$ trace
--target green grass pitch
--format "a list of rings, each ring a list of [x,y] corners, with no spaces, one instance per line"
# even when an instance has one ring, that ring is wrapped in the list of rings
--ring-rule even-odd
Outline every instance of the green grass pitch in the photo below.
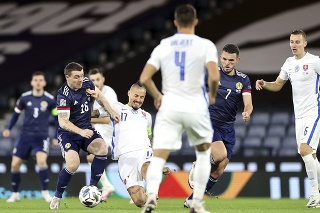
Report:
[[[218,199],[211,197],[205,199],[205,203],[206,209],[212,213],[274,213],[283,212],[287,213],[316,212],[320,212],[320,209],[309,209],[305,206],[308,200],[304,199],[293,200],[287,199],[273,200],[266,198],[248,198],[226,199]],[[87,208],[81,205],[77,198],[68,197],[68,198],[62,200],[60,207],[59,212],[66,212],[87,213],[91,212],[96,213],[100,212],[103,213],[129,213],[133,212],[140,213],[140,208],[129,204],[129,199],[117,198],[109,198],[107,202],[101,203],[97,206],[93,208]],[[22,199],[21,201],[14,203],[6,203],[5,199],[0,199],[0,212],[20,213],[51,212],[53,211],[48,209],[49,204],[42,200],[38,199]],[[161,199],[160,197],[158,204],[158,208],[155,213],[189,213],[188,209],[183,208],[184,199]]]

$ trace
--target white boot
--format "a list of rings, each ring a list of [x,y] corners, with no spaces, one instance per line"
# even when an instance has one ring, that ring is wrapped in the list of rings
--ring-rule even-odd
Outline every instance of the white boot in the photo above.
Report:
[[[12,193],[9,199],[6,200],[6,202],[10,203],[20,201],[20,196],[19,192],[12,192]]]

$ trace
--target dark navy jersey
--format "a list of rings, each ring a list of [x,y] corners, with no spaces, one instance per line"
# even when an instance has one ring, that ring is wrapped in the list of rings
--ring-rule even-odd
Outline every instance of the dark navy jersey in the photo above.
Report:
[[[65,82],[63,85],[58,91],[57,98],[57,106],[58,112],[65,111],[63,110],[70,111],[70,116],[68,120],[78,127],[84,129],[91,127],[91,122],[90,124],[91,117],[91,113],[93,98],[85,92],[88,89],[95,90],[95,87],[92,81],[85,77],[83,81],[82,87],[76,91],[72,89]],[[66,132],[70,132],[59,127],[59,133]]]
[[[215,104],[209,106],[210,117],[213,122],[217,125],[223,125],[227,124],[232,125],[235,121],[239,103],[243,101],[242,97],[243,93],[251,93],[251,85],[249,77],[236,69],[235,75],[230,76],[223,72],[222,68],[219,67],[220,74],[220,78],[219,87],[217,93]],[[207,86],[207,80],[208,76],[206,74],[206,79],[205,81]]]
[[[56,101],[52,95],[45,91],[42,96],[34,96],[31,91],[29,91],[24,93],[20,96],[18,100],[15,108],[15,112],[19,114],[24,110],[25,111],[24,116],[24,120],[21,132],[23,134],[27,134],[31,135],[34,134],[48,136],[49,119],[52,114],[52,110],[56,109]]]

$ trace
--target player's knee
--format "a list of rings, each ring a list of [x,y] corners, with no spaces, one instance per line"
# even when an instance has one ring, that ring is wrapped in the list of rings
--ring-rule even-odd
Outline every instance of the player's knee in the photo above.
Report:
[[[134,204],[138,207],[143,207],[146,201],[146,199],[141,197],[137,197],[133,198],[133,200]]]

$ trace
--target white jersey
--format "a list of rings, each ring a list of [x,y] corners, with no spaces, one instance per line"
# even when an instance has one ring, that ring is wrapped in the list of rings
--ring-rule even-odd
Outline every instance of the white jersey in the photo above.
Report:
[[[162,83],[162,90],[163,96],[160,110],[178,111],[181,112],[203,114],[208,112],[208,99],[204,84],[204,77],[207,63],[211,61],[218,63],[218,58],[216,46],[209,40],[205,39],[193,34],[186,34],[178,33],[161,41],[161,42],[153,51],[150,58],[146,63],[153,65],[158,71],[161,67]]]
[[[279,77],[284,80],[290,80],[292,87],[292,91],[293,101],[294,107],[295,117],[298,118],[304,117],[308,115],[317,115],[320,108],[319,92],[320,64],[320,60],[319,56],[317,56],[308,53],[302,58],[297,60],[295,57],[289,57],[285,62],[281,69]]]
[[[112,144],[112,159],[117,160],[120,155],[130,152],[149,148],[151,146],[149,137],[148,136],[148,131],[151,131],[152,123],[152,119],[150,113],[147,112],[141,109],[135,110],[127,104],[125,105],[119,102],[112,105],[112,109],[120,115],[120,122],[114,125],[114,136]]]
[[[109,124],[96,124],[94,125],[95,129],[99,132],[105,141],[106,142],[111,146],[112,137],[113,131],[113,125],[111,121]],[[109,103],[110,105],[114,103],[118,102],[117,96],[115,92],[110,86],[104,85],[102,89],[102,92],[105,97]],[[97,101],[95,101],[94,104],[93,108],[96,109],[104,110],[102,106],[101,107]]]

